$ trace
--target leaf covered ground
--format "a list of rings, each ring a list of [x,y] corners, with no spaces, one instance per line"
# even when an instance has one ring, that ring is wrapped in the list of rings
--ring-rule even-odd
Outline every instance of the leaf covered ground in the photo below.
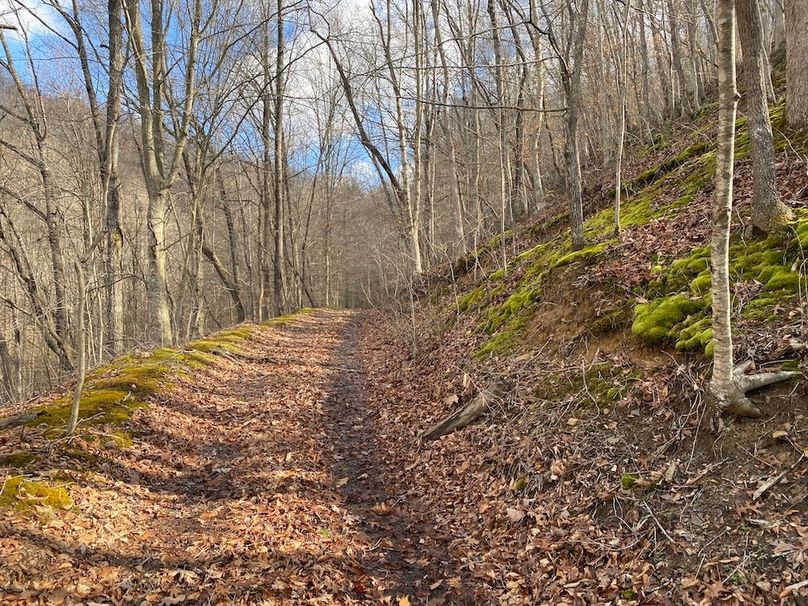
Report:
[[[535,394],[520,402],[539,371],[536,358],[510,361],[511,396],[488,422],[430,444],[419,443],[418,434],[475,392],[475,377],[462,378],[463,350],[434,334],[414,359],[406,337],[389,318],[370,312],[316,311],[252,333],[239,353],[220,356],[213,365],[176,380],[127,423],[132,445],[78,439],[69,448],[28,428],[2,434],[1,452],[25,448],[38,458],[17,473],[66,487],[73,505],[47,504],[22,491],[17,497],[35,508],[6,507],[0,526],[0,582],[3,603],[104,604],[637,604],[790,603],[804,577],[808,532],[804,525],[805,467],[799,467],[806,435],[790,430],[774,439],[768,426],[759,428],[764,445],[790,444],[787,448],[756,447],[757,473],[728,460],[679,451],[654,473],[660,458],[631,441],[632,428],[615,427],[607,409],[542,408]],[[650,402],[638,424],[669,423],[671,414]],[[785,484],[754,500],[755,489],[782,468]],[[678,429],[692,437],[692,426]]]
[[[261,325],[242,325],[176,349],[126,357],[94,371],[88,382],[77,438],[61,438],[70,393],[46,395],[25,424],[0,430],[0,604],[204,604],[456,606],[486,605],[802,605],[808,601],[808,383],[802,378],[754,395],[766,415],[755,421],[713,417],[703,397],[711,369],[706,244],[714,151],[709,111],[696,129],[690,127],[628,160],[623,232],[617,238],[611,228],[609,175],[588,180],[587,248],[572,252],[564,225],[563,200],[458,261],[427,274],[414,314],[316,310]],[[808,186],[808,135],[780,130],[779,106],[773,107],[783,199],[795,210],[795,221],[771,238],[746,238],[752,175],[744,124],[739,125],[732,269],[736,356],[764,367],[808,371]],[[418,436],[472,399],[492,381],[504,382],[503,394],[478,424],[424,444]],[[510,263],[501,267],[503,245]]]

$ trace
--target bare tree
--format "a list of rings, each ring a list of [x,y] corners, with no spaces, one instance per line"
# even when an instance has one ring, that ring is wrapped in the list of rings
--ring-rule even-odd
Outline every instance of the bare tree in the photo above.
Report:
[[[167,288],[166,265],[166,216],[169,194],[178,172],[190,125],[196,92],[196,65],[202,15],[202,0],[194,0],[188,8],[189,26],[183,46],[184,64],[180,96],[176,100],[172,90],[172,68],[176,69],[173,57],[169,56],[169,21],[164,0],[150,0],[149,43],[147,46],[139,0],[125,0],[124,5],[127,29],[133,53],[137,93],[137,107],[140,123],[140,142],[141,164],[149,200],[148,211],[148,290],[160,343],[173,344],[174,338]],[[173,140],[169,141],[164,121],[167,113],[166,102],[171,99],[180,105],[180,117]]]
[[[737,8],[737,20],[744,61],[743,72],[745,88],[745,98],[754,172],[754,185],[751,226],[765,233],[784,224],[791,216],[791,210],[780,201],[777,182],[774,141],[767,103],[769,72],[762,34],[762,22],[757,0],[736,0]]]
[[[719,131],[717,141],[715,204],[711,243],[712,291],[714,359],[710,390],[717,403],[718,410],[728,410],[736,415],[756,417],[762,413],[746,396],[746,392],[800,374],[795,372],[762,373],[754,375],[746,374],[751,367],[750,361],[733,368],[733,346],[731,324],[731,307],[729,273],[729,248],[733,190],[733,173],[735,134],[735,122],[738,98],[735,73],[735,0],[719,0],[717,16],[719,39]]]
[[[784,4],[785,35],[786,49],[786,80],[787,84],[786,101],[786,117],[790,127],[803,129],[808,128],[808,104],[806,100],[808,96],[808,12],[802,0],[783,0]]]

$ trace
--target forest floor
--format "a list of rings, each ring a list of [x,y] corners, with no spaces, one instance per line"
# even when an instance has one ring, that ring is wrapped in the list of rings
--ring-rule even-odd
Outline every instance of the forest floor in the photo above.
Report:
[[[633,453],[629,444],[659,437],[650,424],[600,427],[605,408],[589,420],[552,416],[576,411],[566,404],[554,412],[525,408],[536,424],[527,434],[522,417],[495,411],[486,422],[426,444],[417,436],[480,389],[460,369],[466,347],[436,333],[425,335],[415,357],[404,324],[376,312],[314,310],[268,326],[254,327],[238,352],[217,355],[214,362],[188,375],[178,375],[124,424],[132,443],[99,442],[86,433],[71,441],[42,437],[35,426],[0,432],[0,453],[24,449],[38,458],[18,473],[69,489],[67,504],[20,490],[18,507],[5,507],[0,523],[0,604],[234,604],[448,606],[500,604],[789,604],[800,598],[808,537],[801,515],[805,487],[801,453],[787,447],[778,460],[762,445],[753,456],[769,468],[762,477],[730,457],[686,445],[666,460],[665,479],[623,473],[634,457],[658,467],[660,457]],[[790,483],[758,499],[749,496],[771,477]],[[510,373],[516,383],[542,376],[535,370]],[[756,443],[765,444],[772,424],[760,426]]]
[[[71,473],[70,492],[75,507],[53,516],[7,513],[0,522],[0,600],[4,603],[238,604],[421,604],[448,591],[462,597],[462,581],[454,576],[445,551],[447,539],[408,512],[420,510],[417,498],[399,491],[418,470],[398,468],[389,461],[389,432],[397,432],[390,415],[396,399],[372,397],[367,384],[370,373],[376,386],[386,380],[374,365],[386,356],[367,329],[368,313],[318,311],[254,334],[243,356],[223,356],[214,366],[173,384],[149,407],[138,412],[132,422],[134,441],[130,448],[113,448]]]
[[[455,606],[614,605],[808,605],[808,254],[808,134],[784,130],[782,102],[773,108],[781,192],[795,212],[795,221],[770,237],[747,239],[744,228],[753,190],[746,122],[739,125],[731,254],[735,355],[761,369],[791,369],[803,376],[753,394],[764,415],[752,420],[715,415],[705,398],[711,363],[708,240],[715,153],[715,108],[704,113],[696,130],[688,123],[631,157],[619,239],[614,237],[610,172],[587,178],[587,248],[573,252],[565,224],[566,200],[556,202],[451,264],[435,267],[416,290],[417,306],[379,312],[314,310],[256,325],[238,325],[176,348],[125,355],[91,371],[83,396],[78,436],[64,439],[71,386],[16,407],[26,420],[10,428],[5,412],[0,424],[0,604],[203,604]],[[504,386],[479,423],[427,443],[420,434],[470,402],[492,382]]]

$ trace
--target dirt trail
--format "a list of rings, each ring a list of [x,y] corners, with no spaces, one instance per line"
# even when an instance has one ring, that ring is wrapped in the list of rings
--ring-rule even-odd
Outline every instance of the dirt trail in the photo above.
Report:
[[[0,594],[3,602],[158,604],[292,604],[437,603],[428,588],[449,571],[439,569],[447,560],[439,542],[430,541],[429,528],[406,515],[417,503],[402,507],[389,479],[403,472],[385,463],[386,440],[376,422],[386,403],[365,397],[367,376],[360,333],[365,316],[361,313],[318,311],[253,336],[249,353],[273,358],[271,362],[226,360],[173,386],[164,401],[140,412],[135,420],[135,446],[102,454],[88,472],[77,473],[71,492],[78,507],[47,522],[11,518],[0,522]]]

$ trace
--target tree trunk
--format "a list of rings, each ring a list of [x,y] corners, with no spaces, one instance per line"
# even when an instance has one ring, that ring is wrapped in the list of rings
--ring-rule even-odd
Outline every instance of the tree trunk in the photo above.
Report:
[[[681,46],[679,35],[680,26],[679,25],[678,12],[676,4],[677,0],[668,0],[671,46],[671,57],[673,66],[677,76],[678,84],[678,89],[676,92],[674,111],[681,116],[691,115],[694,109],[691,103],[690,84],[684,69]]]
[[[504,92],[501,39],[495,10],[494,0],[487,0],[487,7],[493,38],[493,47],[495,60],[494,73],[496,92],[496,100],[498,107],[496,114],[497,144],[499,166],[500,232],[500,243],[502,267],[507,268],[507,250],[505,234],[507,219],[507,207],[508,203],[507,188],[508,188],[506,170],[506,146],[505,123],[506,115],[504,107],[505,103]]]
[[[771,4],[773,25],[772,40],[770,52],[774,62],[780,61],[786,53],[786,33],[785,16],[783,4],[784,0],[772,0]]]
[[[106,313],[108,355],[113,356],[122,353],[124,346],[123,341],[124,317],[123,278],[123,235],[121,227],[121,212],[120,201],[121,191],[117,168],[119,146],[118,125],[120,114],[123,62],[123,37],[122,8],[120,0],[108,0],[109,50],[109,74],[106,107],[106,119],[104,139],[104,153],[101,158],[102,182],[106,173],[105,193],[106,197],[106,237],[107,306]]]
[[[772,130],[767,103],[767,88],[765,82],[769,75],[765,65],[766,58],[763,42],[761,17],[757,0],[736,0],[737,21],[743,56],[743,78],[745,89],[746,112],[748,117],[748,126],[752,150],[753,173],[754,174],[751,227],[766,233],[785,223],[791,216],[790,210],[779,199],[775,162],[776,158]]]
[[[626,126],[627,100],[627,59],[628,29],[631,6],[631,0],[626,0],[622,28],[619,85],[620,89],[618,142],[617,155],[615,166],[615,197],[614,210],[615,222],[614,229],[616,234],[620,234],[620,219],[622,184],[622,165]]]
[[[274,176],[273,188],[274,192],[274,255],[273,278],[273,315],[280,316],[283,312],[283,266],[284,256],[283,252],[284,234],[283,224],[284,162],[283,127],[283,103],[284,85],[283,87],[285,40],[284,31],[283,0],[277,0],[277,45],[275,81],[275,123]]]
[[[260,282],[258,300],[259,320],[267,320],[270,316],[270,293],[272,289],[272,269],[270,259],[270,250],[273,245],[272,204],[270,189],[270,157],[271,99],[265,90],[262,100],[261,136],[263,153],[260,171],[261,178],[259,215],[260,221],[260,245],[259,252]],[[268,32],[265,33],[266,42],[268,46]],[[269,73],[267,64],[265,74],[266,78]],[[268,50],[264,60],[268,62]],[[263,27],[268,31],[268,24]]]
[[[80,262],[76,262],[75,267],[76,271],[78,295],[76,306],[76,350],[77,364],[76,368],[77,380],[72,401],[71,412],[66,432],[67,436],[72,436],[78,422],[79,410],[86,371],[86,343],[87,339],[85,329],[86,288],[84,270]]]
[[[760,417],[762,412],[746,396],[746,392],[802,374],[796,371],[766,372],[752,375],[745,373],[753,366],[750,360],[733,369],[731,306],[729,283],[729,245],[730,221],[732,214],[732,183],[735,148],[735,115],[738,104],[738,93],[735,87],[735,0],[718,0],[718,138],[716,142],[715,211],[713,218],[713,234],[710,242],[712,271],[713,323],[713,374],[710,383],[710,395],[715,401],[719,411],[727,410],[737,415],[749,417]]]
[[[719,110],[716,158],[715,201],[711,242],[712,292],[714,359],[710,389],[720,409],[728,408],[733,368],[733,348],[731,326],[731,305],[729,275],[729,245],[733,190],[733,172],[736,112],[738,99],[735,74],[735,0],[717,0],[717,24],[719,39],[718,63],[719,97]]]
[[[808,10],[804,0],[784,0],[786,36],[786,118],[789,125],[796,129],[808,129]]]
[[[55,298],[54,299],[55,309],[54,314],[56,335],[64,345],[67,357],[61,360],[61,369],[67,371],[72,370],[72,365],[67,358],[71,356],[70,339],[68,321],[66,290],[66,280],[62,247],[62,236],[64,228],[59,221],[52,176],[44,158],[45,152],[40,143],[40,152],[42,159],[40,171],[45,195],[48,240]]]
[[[566,136],[567,136],[565,155],[570,188],[570,197],[569,208],[573,250],[577,250],[584,246],[583,224],[583,199],[581,169],[578,136],[578,122],[581,99],[581,79],[582,63],[589,9],[589,0],[583,0],[579,18],[580,23],[575,34],[573,55],[574,63],[570,73],[570,66],[562,67],[562,77],[565,86],[567,102]]]
[[[167,288],[166,253],[166,237],[165,233],[166,217],[166,191],[150,192],[148,206],[148,245],[147,254],[149,271],[147,278],[148,292],[152,311],[155,315],[160,345],[173,345],[173,335]]]
[[[19,375],[19,358],[11,354],[8,344],[3,335],[0,335],[0,375],[2,378],[3,392],[0,392],[0,397],[6,397],[11,403],[16,403],[21,399],[20,386],[18,381]]]

